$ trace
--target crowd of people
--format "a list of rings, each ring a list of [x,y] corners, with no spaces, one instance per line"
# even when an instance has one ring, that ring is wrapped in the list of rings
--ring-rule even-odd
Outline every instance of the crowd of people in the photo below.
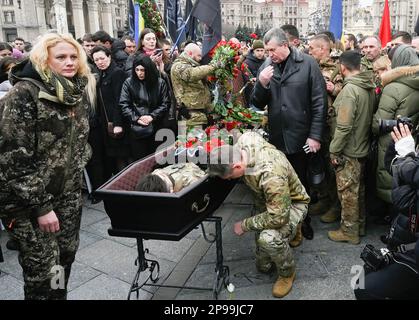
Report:
[[[406,117],[414,129],[419,123],[419,41],[406,32],[396,33],[390,43],[383,45],[377,36],[356,37],[347,33],[343,44],[327,31],[312,36],[303,44],[294,25],[285,25],[268,31],[263,38],[241,46],[237,60],[239,73],[232,83],[232,92],[246,108],[267,112],[269,142],[256,133],[245,133],[235,145],[218,148],[210,154],[209,173],[225,179],[242,178],[255,195],[255,215],[235,224],[234,231],[238,236],[250,231],[256,232],[256,266],[261,273],[277,270],[279,276],[272,289],[274,297],[284,297],[291,291],[297,268],[290,248],[301,245],[305,220],[317,214],[324,223],[340,222],[340,227],[327,233],[331,241],[358,244],[367,231],[366,217],[375,215],[378,223],[390,223],[399,213],[399,206],[392,206],[392,177],[384,160],[394,127],[385,121]],[[213,97],[208,77],[224,67],[218,60],[203,64],[201,43],[189,41],[174,49],[169,39],[159,39],[152,29],[144,28],[137,41],[129,35],[117,40],[103,31],[85,35],[76,41],[70,35],[46,34],[35,41],[33,48],[20,37],[12,45],[0,42],[0,184],[5,193],[0,192],[0,216],[11,237],[6,247],[19,250],[19,261],[23,269],[26,299],[65,299],[67,289],[51,290],[52,266],[62,265],[67,282],[78,245],[82,199],[81,194],[83,170],[85,166],[94,190],[129,164],[154,152],[162,142],[155,139],[158,129],[171,129],[177,136],[179,120],[185,120],[187,129],[208,127],[212,122]],[[165,180],[165,170],[159,170],[159,190],[172,190]],[[313,179],[313,162],[324,174],[320,181]],[[217,164],[223,152],[236,156],[224,164]],[[154,187],[154,181],[142,183],[141,190]],[[233,37],[230,42],[240,45],[240,41]],[[381,240],[389,242],[388,234]]]

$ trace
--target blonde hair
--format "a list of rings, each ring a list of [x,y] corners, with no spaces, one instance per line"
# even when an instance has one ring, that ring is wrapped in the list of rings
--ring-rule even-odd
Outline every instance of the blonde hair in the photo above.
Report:
[[[81,45],[75,40],[71,34],[67,34],[47,33],[38,39],[30,53],[30,60],[32,64],[36,65],[43,71],[49,70],[48,61],[49,53],[48,49],[55,46],[61,42],[66,42],[72,45],[76,49],[79,60],[79,67],[77,73],[80,77],[85,77],[89,80],[86,86],[86,94],[92,108],[94,108],[96,101],[96,81],[94,76],[91,72],[87,60],[87,56]]]
[[[373,68],[374,72],[378,71],[379,70],[386,70],[386,71],[391,69],[391,63],[390,59],[386,56],[382,56],[377,59],[377,60],[373,62]]]

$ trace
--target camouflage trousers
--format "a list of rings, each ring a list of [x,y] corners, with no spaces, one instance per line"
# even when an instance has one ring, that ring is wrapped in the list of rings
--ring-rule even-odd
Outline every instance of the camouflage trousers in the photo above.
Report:
[[[37,219],[25,217],[5,221],[6,225],[12,226],[8,231],[11,238],[17,241],[19,246],[19,255],[18,259],[23,271],[25,300],[57,300],[66,299],[67,295],[67,286],[72,264],[75,260],[75,256],[79,243],[79,232],[81,219],[82,205],[81,191],[79,190],[61,196],[53,202],[53,207],[59,221],[60,229],[58,233],[48,233],[40,230],[38,224]]]
[[[330,146],[330,133],[324,134],[329,137],[329,139],[325,139],[324,143],[322,144],[320,152],[324,160],[325,164],[325,177],[324,181],[320,184],[316,186],[311,186],[311,191],[318,192],[318,199],[326,198],[330,204],[332,208],[335,207],[339,207],[340,205],[338,197],[337,189],[335,172],[333,166],[331,165],[329,149]],[[327,132],[331,131],[328,127]]]
[[[341,228],[346,233],[358,236],[359,234],[359,230],[365,229],[365,185],[364,180],[365,162],[363,159],[351,158],[344,155],[344,163],[336,169],[336,181],[338,190],[338,194],[342,209],[341,212]]]
[[[272,265],[274,263],[280,276],[288,277],[294,273],[296,267],[292,251],[288,243],[295,237],[298,224],[303,221],[307,213],[308,205],[301,203],[292,203],[290,209],[290,215],[289,222],[285,225],[278,229],[269,229],[257,232],[255,236],[256,244],[256,268],[262,272],[268,272]]]

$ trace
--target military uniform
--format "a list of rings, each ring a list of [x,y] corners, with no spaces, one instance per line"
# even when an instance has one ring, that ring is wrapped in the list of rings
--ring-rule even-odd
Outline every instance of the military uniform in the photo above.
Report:
[[[272,262],[276,265],[279,275],[285,277],[291,276],[295,271],[295,263],[292,252],[289,246],[289,241],[293,239],[296,233],[297,225],[305,219],[310,198],[292,166],[283,153],[267,142],[258,133],[249,132],[242,135],[237,142],[238,147],[246,152],[248,156],[246,173],[243,178],[247,186],[252,190],[255,200],[255,215],[243,220],[242,225],[243,231],[256,231],[256,267],[264,273],[272,267]]]
[[[370,142],[369,135],[372,119],[375,95],[374,90],[374,85],[371,80],[368,72],[364,72],[346,78],[344,82],[344,87],[336,99],[333,105],[335,109],[335,115],[332,120],[332,127],[333,137],[330,146],[331,158],[338,160],[339,164],[336,168],[336,180],[340,202],[342,207],[341,231],[353,243],[359,243],[359,235],[363,233],[365,225],[365,190],[363,178],[363,174],[365,165],[365,158],[368,154]],[[328,236],[333,240],[338,241],[332,236]]]
[[[179,105],[183,103],[190,113],[190,119],[187,119],[187,127],[190,128],[196,126],[208,125],[207,113],[212,109],[210,90],[204,82],[207,76],[211,74],[214,70],[214,67],[210,65],[206,65],[202,66],[188,55],[184,52],[174,61],[171,71],[171,78],[173,86],[173,90],[177,101]]]
[[[71,265],[74,260],[79,241],[79,234],[82,206],[81,188],[82,172],[90,156],[90,149],[87,144],[89,126],[88,121],[88,105],[84,99],[71,106],[56,101],[48,88],[42,88],[30,81],[23,81],[14,74],[28,69],[27,63],[20,63],[13,69],[12,76],[16,83],[7,97],[0,102],[0,191],[0,215],[12,238],[19,242],[19,261],[23,270],[25,299],[66,299],[66,289],[52,290],[51,281],[54,275],[53,268],[58,265],[65,269],[65,289],[70,273]],[[60,229],[57,233],[44,232],[39,229],[37,218],[50,212],[54,210],[59,221]],[[28,74],[35,74],[34,70]]]
[[[152,172],[152,174],[161,175],[167,176],[170,180],[173,187],[173,192],[178,192],[184,188],[196,182],[207,174],[202,170],[194,163],[182,163],[178,164],[170,165],[161,169],[157,169]]]
[[[322,74],[326,82],[330,81],[335,85],[333,92],[327,92],[328,109],[326,119],[326,124],[324,132],[324,137],[322,147],[320,151],[326,162],[326,180],[318,186],[312,188],[318,192],[319,201],[316,205],[317,211],[314,207],[310,207],[309,213],[314,214],[325,213],[327,210],[327,215],[332,215],[338,217],[340,206],[337,193],[336,180],[333,168],[331,167],[330,162],[329,147],[331,139],[331,134],[330,130],[331,124],[331,119],[334,112],[333,103],[336,97],[342,89],[343,81],[339,66],[331,57],[319,61],[319,66]]]

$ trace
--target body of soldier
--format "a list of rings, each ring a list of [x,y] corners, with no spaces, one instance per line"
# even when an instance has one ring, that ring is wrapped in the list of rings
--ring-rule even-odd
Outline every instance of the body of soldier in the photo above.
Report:
[[[190,44],[185,47],[185,51],[174,61],[171,71],[171,77],[173,85],[173,90],[175,94],[178,105],[182,105],[187,109],[179,113],[180,117],[186,120],[187,130],[197,126],[202,128],[208,124],[207,114],[212,107],[210,90],[205,83],[207,76],[211,74],[215,68],[210,65],[201,66],[200,62],[202,58],[202,53],[200,48],[195,44]]]
[[[250,132],[241,136],[234,148],[245,154],[246,168],[242,171],[245,184],[250,188],[254,196],[255,204],[255,211],[253,216],[236,223],[233,229],[238,236],[249,231],[256,232],[255,238],[256,242],[256,267],[261,272],[269,272],[275,265],[279,275],[278,282],[282,278],[287,279],[292,278],[291,285],[295,275],[296,267],[294,258],[289,244],[294,238],[297,232],[297,227],[305,218],[310,198],[292,166],[283,153],[267,142],[259,134]],[[273,296],[280,297],[290,292],[281,292],[281,288],[274,284]],[[227,179],[240,177],[233,171],[232,175],[221,177]],[[212,174],[211,161],[209,165],[210,174]]]
[[[309,54],[313,56],[319,64],[319,66],[326,83],[328,109],[326,117],[326,124],[323,136],[323,145],[320,151],[325,160],[326,166],[326,180],[318,186],[312,189],[318,192],[319,201],[314,205],[310,207],[309,214],[325,214],[320,218],[324,222],[332,222],[337,220],[340,212],[340,205],[337,193],[336,180],[334,170],[330,163],[330,158],[329,149],[331,138],[331,118],[334,112],[333,103],[336,97],[342,89],[343,79],[337,62],[330,57],[330,39],[325,35],[317,35],[310,40],[309,45]]]
[[[184,188],[190,185],[204,177],[207,174],[202,170],[194,163],[181,163],[179,164],[170,165],[161,169],[156,169],[151,173],[162,177],[166,182],[166,177],[170,180],[171,192],[178,192]]]

